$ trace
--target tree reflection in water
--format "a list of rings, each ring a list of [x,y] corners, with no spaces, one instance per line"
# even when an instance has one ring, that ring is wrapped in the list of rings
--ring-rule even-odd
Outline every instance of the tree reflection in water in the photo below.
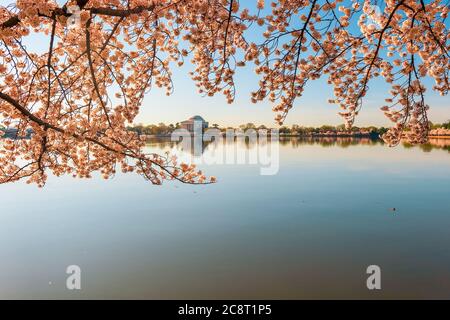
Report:
[[[319,145],[323,147],[334,147],[347,148],[350,146],[361,145],[370,146],[385,145],[388,147],[382,140],[377,138],[357,137],[280,137],[278,141],[281,146],[292,146],[294,149],[306,145]],[[430,138],[427,144],[415,145],[415,146],[403,141],[402,146],[407,149],[410,148],[419,148],[424,152],[430,152],[433,150],[445,150],[450,152],[450,138]],[[177,142],[173,141],[172,142],[170,137],[158,137],[156,138],[149,138],[147,145],[150,147],[157,146],[164,149],[171,149],[178,146],[183,142],[179,141]],[[214,148],[215,146],[214,141],[200,141],[202,140],[196,142],[195,149],[193,143],[190,151],[193,156],[200,156],[198,149],[203,154],[211,144]],[[238,143],[248,149],[254,148],[258,141],[250,141],[249,139],[245,139],[245,141],[237,141],[237,138],[233,141],[227,140],[224,139],[223,144],[227,144]],[[270,139],[267,139],[266,143],[272,143]]]

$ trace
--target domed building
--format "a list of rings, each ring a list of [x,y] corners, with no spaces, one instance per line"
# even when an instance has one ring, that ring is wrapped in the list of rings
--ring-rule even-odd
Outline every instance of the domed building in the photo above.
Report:
[[[195,115],[187,120],[180,123],[180,127],[189,131],[190,132],[194,132],[194,129],[199,128],[200,130],[200,127],[202,131],[208,128],[208,122],[205,121],[201,116],[197,115]]]

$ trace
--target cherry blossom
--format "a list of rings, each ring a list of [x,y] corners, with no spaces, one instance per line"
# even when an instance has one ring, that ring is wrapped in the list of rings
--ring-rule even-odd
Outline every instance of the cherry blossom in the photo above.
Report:
[[[153,183],[159,184],[167,178],[189,183],[214,183],[215,178],[207,178],[195,166],[181,163],[169,155],[145,154],[144,149],[145,141],[125,127],[135,119],[142,107],[143,98],[155,85],[170,94],[174,89],[171,70],[189,59],[194,66],[191,74],[200,94],[211,96],[221,92],[231,104],[236,94],[235,78],[241,66],[253,64],[259,81],[251,97],[253,103],[267,99],[273,103],[277,122],[281,124],[294,106],[298,104],[308,82],[325,76],[335,92],[329,101],[338,105],[349,128],[363,107],[364,99],[374,78],[381,77],[393,87],[380,110],[395,124],[383,138],[391,145],[396,145],[403,138],[412,143],[424,143],[427,139],[429,128],[425,98],[427,88],[446,96],[449,86],[449,63],[448,2],[440,0],[385,0],[380,10],[373,10],[372,0],[282,0],[276,1],[196,0],[71,0],[62,6],[52,0],[18,0],[0,7],[0,118],[3,126],[15,126],[20,136],[30,129],[34,132],[31,139],[3,140],[0,149],[0,182],[10,182],[24,178],[41,186],[46,182],[48,171],[57,176],[68,174],[79,177],[90,177],[96,171],[108,179],[118,171],[138,173]],[[32,34],[39,34],[48,39],[48,49],[45,53],[37,52],[25,40]],[[73,5],[79,8],[79,26],[69,27]],[[250,29],[260,30],[263,41],[251,37]],[[424,78],[433,79],[434,87],[426,88]]]

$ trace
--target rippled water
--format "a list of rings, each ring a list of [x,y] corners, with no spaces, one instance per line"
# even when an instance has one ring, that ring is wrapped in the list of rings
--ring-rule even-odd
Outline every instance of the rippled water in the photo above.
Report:
[[[339,139],[306,139],[282,138],[279,144],[279,172],[275,175],[260,175],[260,165],[224,164],[201,165],[207,174],[217,176],[219,182],[213,185],[194,186],[171,182],[154,187],[135,174],[118,175],[112,180],[90,179],[52,178],[44,189],[21,183],[0,186],[1,211],[0,218],[0,298],[328,298],[450,298],[450,140],[433,140],[431,144],[419,147],[401,146],[390,148],[373,140]],[[374,292],[366,289],[366,267],[373,264],[380,265],[382,273],[382,290]],[[82,290],[68,291],[65,286],[67,265],[78,264],[82,271]],[[171,142],[151,142],[148,150],[161,152],[175,147]],[[237,150],[249,148],[246,144],[233,143],[225,147]],[[211,145],[202,150],[204,155],[214,151]]]

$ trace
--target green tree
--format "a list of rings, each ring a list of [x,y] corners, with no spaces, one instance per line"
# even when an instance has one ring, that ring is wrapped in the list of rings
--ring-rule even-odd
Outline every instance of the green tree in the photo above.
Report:
[[[289,134],[291,133],[291,129],[285,126],[283,126],[279,129],[279,133],[284,134]]]
[[[330,125],[324,125],[319,128],[321,132],[334,131],[335,131],[335,127]]]
[[[256,128],[259,130],[267,130],[268,129],[265,125],[261,125]]]

